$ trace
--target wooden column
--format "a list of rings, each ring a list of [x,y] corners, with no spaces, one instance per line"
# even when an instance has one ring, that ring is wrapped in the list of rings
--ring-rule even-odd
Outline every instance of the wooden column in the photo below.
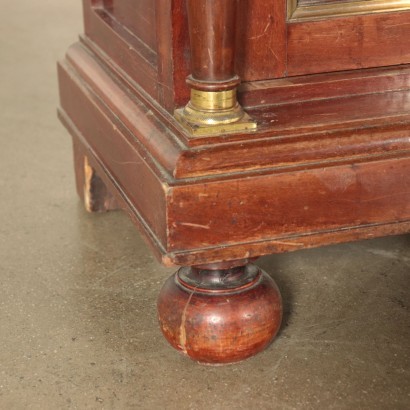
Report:
[[[243,110],[237,101],[237,88],[241,79],[235,74],[235,46],[238,0],[187,0],[189,31],[191,50],[191,67],[192,73],[186,81],[191,88],[191,99],[186,107],[176,111],[176,117],[192,135],[219,134],[226,132],[256,130],[256,124]]]

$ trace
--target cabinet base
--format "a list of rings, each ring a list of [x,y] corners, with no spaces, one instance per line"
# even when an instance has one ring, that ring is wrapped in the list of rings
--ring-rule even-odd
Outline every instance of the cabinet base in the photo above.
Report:
[[[282,311],[280,294],[272,280],[257,268],[245,264],[262,255],[381,236],[410,232],[410,118],[409,91],[410,66],[391,72],[367,75],[366,86],[352,95],[363,82],[342,73],[338,75],[338,97],[318,93],[312,100],[313,79],[302,79],[288,86],[296,92],[288,93],[271,84],[243,96],[248,103],[259,98],[261,104],[268,96],[272,105],[248,106],[247,110],[258,123],[257,131],[193,136],[133,82],[126,81],[99,50],[82,42],[73,46],[59,67],[61,106],[58,114],[73,136],[78,190],[89,211],[105,211],[118,208],[124,209],[142,232],[158,258],[165,265],[194,266],[182,269],[164,285],[158,301],[158,313],[163,333],[172,346],[198,362],[210,364],[230,363],[245,359],[264,349],[275,336],[280,326]],[[284,104],[273,104],[278,92],[282,98],[299,98]],[[242,261],[238,266],[226,261]],[[398,84],[392,91],[391,84]]]

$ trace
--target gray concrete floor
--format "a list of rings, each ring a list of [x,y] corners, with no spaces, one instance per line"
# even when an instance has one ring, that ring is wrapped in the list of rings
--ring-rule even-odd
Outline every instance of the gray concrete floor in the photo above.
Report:
[[[240,364],[217,368],[200,366],[174,352],[163,339],[156,322],[156,298],[162,283],[173,272],[157,264],[125,214],[88,215],[75,195],[69,136],[56,119],[57,92],[55,62],[81,30],[80,0],[64,0],[2,0],[1,5],[3,19],[0,29],[0,347],[0,409],[392,409],[410,409],[410,291],[409,286],[410,236],[393,237],[263,258],[258,263],[277,280],[285,300],[285,320],[280,336],[270,348],[258,356]]]

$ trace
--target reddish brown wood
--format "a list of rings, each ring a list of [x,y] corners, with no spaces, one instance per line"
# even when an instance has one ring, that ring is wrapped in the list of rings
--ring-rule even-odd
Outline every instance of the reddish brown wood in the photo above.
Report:
[[[287,72],[289,76],[330,71],[348,70],[410,63],[410,42],[404,39],[410,38],[410,11],[400,13],[385,13],[355,16],[344,18],[332,19],[309,22],[294,23],[288,24],[288,67]]]
[[[240,76],[243,81],[252,81],[280,77],[286,75],[286,23],[285,19],[286,9],[286,3],[273,0],[240,0],[237,7],[237,27],[235,53],[235,70]],[[186,34],[188,30],[187,20],[185,12],[185,5],[182,0],[178,0],[173,3],[173,37],[172,58],[174,62],[174,79],[175,101],[177,106],[182,106],[188,101],[189,97],[188,89],[185,84],[185,78],[190,72],[190,58]]]
[[[282,316],[282,303],[280,293],[273,280],[264,272],[254,265],[248,265],[230,269],[205,270],[196,268],[182,268],[165,283],[158,300],[158,315],[163,334],[173,347],[200,363],[213,364],[222,364],[236,362],[247,358],[263,350],[274,338],[280,327]]]
[[[367,129],[371,133],[372,129],[382,130],[387,126],[394,124],[402,135],[406,134],[410,117],[410,108],[409,89],[400,91],[381,93],[377,95],[372,94],[358,95],[353,95],[347,98],[333,98],[308,101],[302,103],[286,104],[248,108],[247,110],[259,124],[258,133],[251,139],[247,133],[216,136],[212,137],[207,136],[194,138],[188,142],[191,147],[199,147],[229,143],[251,141],[253,145],[258,138],[276,138],[274,144],[285,138],[304,137],[305,141],[310,141],[319,133],[340,132],[348,129],[353,135],[362,129]]]
[[[191,48],[191,60],[192,76],[191,81],[195,83],[195,88],[201,87],[207,89],[203,82],[211,83],[218,86],[221,83],[231,83],[235,76],[234,63],[237,5],[237,0],[227,0],[223,1],[213,0],[187,0],[189,28]]]
[[[248,81],[240,89],[241,101],[258,124],[257,132],[192,137],[173,119],[173,110],[187,102],[189,89],[184,82],[191,65],[186,1],[85,0],[85,33],[80,42],[72,47],[59,67],[61,105],[59,116],[73,136],[78,190],[90,210],[124,209],[141,230],[159,259],[166,265],[196,266],[183,269],[165,285],[159,300],[159,314],[164,334],[175,347],[202,363],[227,363],[245,358],[262,349],[272,338],[280,325],[280,294],[265,273],[243,265],[262,255],[367,238],[410,232],[410,93],[409,12],[357,16],[301,23],[286,23],[284,2],[273,0],[238,1],[189,0],[194,84],[205,90],[231,88],[238,83],[235,71]],[[278,79],[284,76],[323,72],[327,73]],[[344,70],[375,66],[367,70]]]
[[[132,204],[131,213],[137,212],[137,219],[153,232],[154,246],[158,247],[165,264],[200,264],[220,261],[231,256],[236,259],[320,244],[320,238],[329,238],[329,232],[339,229],[340,241],[349,240],[346,229],[351,229],[356,239],[361,231],[366,238],[370,226],[374,226],[375,235],[387,234],[380,224],[387,224],[397,232],[394,222],[405,222],[409,216],[407,188],[408,160],[410,149],[408,91],[397,91],[351,97],[277,106],[274,113],[280,124],[270,123],[272,112],[269,108],[254,110],[254,114],[267,122],[256,135],[237,135],[194,140],[195,148],[177,142],[183,134],[172,134],[173,124],[153,113],[141,102],[136,103],[123,88],[113,81],[83,47],[76,46],[69,52],[69,63],[61,67],[61,91],[65,115],[76,119],[76,124],[98,157],[102,158],[111,178],[121,182],[123,191]],[[338,187],[340,178],[346,183],[343,195]],[[216,251],[221,242],[230,252]],[[334,182],[324,186],[321,182],[324,178]],[[224,140],[231,144],[218,144]],[[333,234],[331,241],[338,241]]]
[[[148,109],[143,108],[128,96],[126,90],[122,89],[98,64],[83,47],[76,46],[69,50],[68,60],[95,92],[99,99],[106,101],[112,112],[112,121],[116,122],[116,128],[121,129],[121,122],[138,137],[145,147],[170,174],[179,178],[253,170],[257,160],[259,170],[286,166],[301,167],[311,166],[320,161],[346,161],[348,157],[359,161],[364,154],[375,156],[388,152],[402,151],[410,148],[406,132],[409,126],[410,116],[409,100],[406,96],[408,91],[378,93],[377,98],[370,94],[345,98],[307,102],[303,104],[291,104],[252,110],[252,114],[261,125],[257,137],[245,134],[206,138],[197,138],[187,142],[196,148],[188,149],[176,141],[172,133],[153,115],[147,116]],[[380,84],[375,81],[380,77],[373,71],[371,78],[379,89],[409,88],[410,69],[393,71],[381,77]],[[112,125],[107,124],[105,133],[110,132]],[[369,93],[369,87],[358,91]],[[172,130],[173,126],[170,122],[167,127]],[[301,98],[307,98],[304,93]],[[182,139],[184,135],[177,135]]]
[[[237,40],[234,48],[232,37],[219,35],[220,40],[225,38],[227,47],[211,48],[215,54],[212,61],[219,61],[224,50],[224,66],[218,69],[231,71],[232,59],[225,53],[236,54],[236,71],[244,81],[266,80],[309,73],[314,73],[409,63],[410,54],[409,43],[401,40],[409,37],[409,12],[354,16],[327,20],[286,23],[286,3],[273,0],[246,0],[238,3],[237,20]],[[113,0],[98,1],[84,0],[86,36],[89,46],[111,65],[111,70],[120,71],[121,76],[130,80],[131,87],[141,87],[164,106],[171,113],[176,107],[185,105],[189,98],[189,90],[184,81],[190,70],[190,56],[186,7],[184,0],[146,2],[146,0],[136,3],[130,0]],[[233,21],[232,2],[215,2],[219,13],[195,15],[200,3],[194,1],[193,21],[197,20],[204,25],[212,22]],[[259,101],[244,101],[245,105],[269,104],[271,99],[261,96],[259,84],[253,84],[259,89],[254,95]],[[207,38],[206,30],[202,28],[200,40],[205,47],[193,48],[194,54],[199,56],[202,50],[208,49],[202,41]],[[279,84],[261,84],[279,98],[284,94],[277,94]],[[313,86],[309,91],[313,96],[318,93]],[[209,8],[212,0],[201,0]],[[338,91],[331,85],[328,95]],[[286,93],[283,101],[287,101],[292,94]],[[195,68],[202,65],[194,62]],[[204,52],[201,58],[207,58]],[[105,59],[105,53],[111,58]]]
[[[135,224],[143,233],[153,251],[162,262],[167,265],[190,265],[207,264],[211,261],[225,261],[252,258],[262,255],[274,253],[291,251],[319,246],[325,244],[331,244],[367,238],[374,238],[380,236],[404,233],[410,231],[410,222],[399,222],[375,224],[360,226],[355,226],[348,229],[306,233],[302,235],[284,235],[280,237],[268,239],[263,241],[229,244],[201,249],[180,250],[168,253],[147,223],[132,203],[132,199],[128,198],[119,188],[115,182],[112,174],[95,162],[90,150],[88,149],[88,154],[93,167],[103,179],[110,192],[114,192],[121,208],[126,210]],[[76,139],[81,138],[81,145],[85,143],[78,131],[71,123],[66,122],[66,118],[62,117],[67,127]]]
[[[236,56],[236,65],[238,73],[243,81],[255,81],[286,76],[287,56],[286,21],[286,1],[268,0],[240,0],[238,10],[238,22]]]
[[[155,4],[156,16],[155,21],[157,44],[158,53],[161,57],[158,60],[158,100],[169,112],[173,112],[177,104],[183,105],[188,99],[188,88],[185,83],[185,79],[187,75],[189,63],[184,60],[178,62],[178,66],[174,62],[174,42],[177,49],[184,49],[186,44],[185,36],[177,31],[173,21],[176,15],[181,16],[186,14],[183,13],[184,7],[175,10],[178,1],[160,0],[155,0]],[[177,94],[173,91],[182,87],[186,94],[182,99],[177,101]]]
[[[157,69],[157,55],[151,48],[146,46],[142,40],[116,20],[105,8],[101,7],[101,3],[97,3],[98,7],[94,7],[92,0],[84,0],[84,13],[86,41],[91,49],[108,63],[110,64],[112,70],[127,77],[146,92],[155,99],[158,98]]]
[[[154,107],[150,107],[144,104],[147,100],[137,101],[133,99],[127,88],[121,87],[112,78],[100,65],[98,61],[80,44],[76,44],[69,49],[67,55],[67,63],[64,69],[69,74],[72,81],[76,81],[77,87],[81,88],[83,93],[89,92],[84,88],[82,80],[86,81],[92,89],[97,104],[104,110],[103,104],[99,104],[98,99],[106,101],[110,112],[119,118],[118,127],[121,128],[121,122],[135,135],[139,137],[141,142],[160,163],[164,167],[168,170],[172,170],[179,154],[181,144],[176,141],[172,133],[157,117],[161,115]],[[134,146],[139,145],[132,139],[128,142]],[[72,93],[76,87],[73,84],[69,86]],[[138,97],[143,98],[139,93]],[[166,116],[167,120],[171,118]]]
[[[151,0],[140,0],[136,1],[130,0],[103,0],[104,7],[114,19],[131,31],[153,50],[157,51],[156,25],[151,23],[156,20],[156,10],[155,3]]]
[[[188,11],[189,31],[191,42],[191,65],[193,78],[200,81],[215,81],[217,82],[231,80],[235,74],[234,67],[234,62],[236,23],[236,11],[237,0],[231,0],[221,1],[213,0],[187,0]]]
[[[273,140],[246,141],[239,144],[215,145],[205,148],[200,148],[184,152],[178,161],[175,175],[179,177],[196,177],[206,174],[216,176],[228,173],[240,174],[246,171],[251,172],[255,170],[254,163],[258,161],[258,173],[272,173],[284,171],[285,169],[289,172],[313,168],[319,165],[325,166],[338,165],[351,161],[358,163],[365,161],[370,157],[375,160],[409,151],[410,147],[410,141],[405,136],[410,124],[409,120],[400,126],[369,127],[365,130],[351,130],[314,133],[297,137],[293,135]],[[297,140],[298,146],[294,147]]]
[[[190,265],[198,263],[205,263],[210,260],[219,261],[242,258],[246,256],[249,258],[254,258],[263,255],[268,255],[318,247],[326,245],[337,244],[381,237],[391,235],[398,235],[410,232],[410,221],[400,222],[400,221],[389,224],[374,224],[366,226],[353,226],[346,229],[308,233],[301,235],[285,235],[281,237],[273,238],[259,242],[239,243],[213,247],[207,249],[205,254],[202,249],[188,250],[184,250],[172,253],[172,259],[176,265]],[[169,262],[169,258],[163,258],[164,263]]]
[[[168,216],[173,222],[169,234],[168,246],[171,250],[207,248],[223,243],[225,245],[267,240],[292,235],[297,236],[309,233],[377,224],[381,222],[390,223],[397,221],[405,221],[410,219],[410,178],[408,174],[410,163],[409,150],[401,160],[397,154],[394,158],[362,163],[356,162],[338,166],[327,165],[319,166],[315,169],[282,171],[275,174],[249,177],[245,180],[239,175],[231,180],[192,184],[173,188],[168,208]],[[293,241],[295,250],[303,247],[303,239]]]
[[[127,198],[128,205],[132,208],[132,212],[138,214],[152,228],[150,228],[162,243],[166,243],[165,208],[165,193],[159,177],[156,171],[160,174],[160,170],[152,170],[148,164],[152,160],[147,153],[141,154],[139,145],[124,127],[119,128],[115,127],[102,106],[98,107],[95,98],[76,81],[74,73],[67,65],[64,69],[61,65],[59,69],[60,79],[60,95],[63,101],[64,113],[60,113],[64,121],[72,131],[75,137],[81,138],[91,157],[95,158],[102,163],[103,173],[108,173],[116,182],[116,191],[119,191],[119,195]],[[133,114],[142,120],[145,115],[141,112]],[[141,121],[142,130],[149,132],[143,121]],[[71,123],[70,118],[75,118],[75,124]],[[104,158],[110,158],[108,163]],[[111,141],[115,141],[112,146]]]
[[[317,100],[352,96],[404,90],[410,89],[410,65],[388,67],[364,70],[356,70],[286,78],[273,80],[243,83],[240,87],[240,101],[244,107],[267,106]]]

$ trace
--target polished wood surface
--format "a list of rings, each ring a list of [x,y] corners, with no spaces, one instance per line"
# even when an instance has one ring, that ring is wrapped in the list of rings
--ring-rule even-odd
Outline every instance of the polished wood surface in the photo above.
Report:
[[[253,81],[264,80],[272,78],[280,78],[286,76],[287,64],[286,60],[287,56],[286,22],[285,18],[286,12],[286,1],[268,0],[241,0],[238,12],[238,34],[237,61],[236,66],[239,74],[243,81]]]
[[[409,11],[388,13],[355,15],[350,17],[323,19],[316,21],[293,22],[286,20],[286,1],[264,0],[238,2],[237,11],[236,47],[233,53],[233,37],[225,38],[230,47],[222,47],[225,53],[235,54],[235,71],[245,83],[312,73],[321,73],[410,63],[410,42],[404,40],[409,38]],[[170,112],[186,104],[189,99],[189,88],[184,81],[191,72],[191,56],[187,10],[185,0],[156,0],[144,8],[145,0],[136,3],[130,0],[102,1],[84,0],[85,26],[86,39],[90,48],[104,60],[134,87],[141,87]],[[228,13],[236,2],[216,2],[222,9],[212,16],[203,13],[198,20],[208,24],[230,19],[232,25],[233,15]],[[201,0],[191,14],[195,20],[195,10],[206,10],[213,1]],[[194,47],[193,55],[199,56],[201,51]],[[200,38],[206,40],[206,34]]]
[[[73,136],[77,189],[89,212],[125,209],[163,264],[186,266],[164,286],[159,299],[159,317],[163,332],[172,345],[197,361],[216,364],[241,360],[263,349],[275,335],[280,325],[280,294],[267,275],[246,265],[262,255],[400,233],[410,232],[410,53],[408,11],[296,22],[286,20],[286,1],[267,0],[243,1],[188,0],[166,1],[84,0],[85,32],[59,65],[60,104],[59,117]],[[188,104],[191,87],[202,92],[236,89],[239,79],[239,101],[258,125],[257,131],[225,132],[223,128],[214,134],[192,135],[175,120],[174,111]],[[211,324],[216,317],[221,326]]]
[[[370,93],[326,100],[321,99],[282,105],[254,108],[250,111],[262,124],[256,136],[247,134],[187,139],[169,116],[153,115],[154,111],[141,101],[136,104],[127,91],[109,77],[97,61],[81,46],[75,46],[69,53],[67,62],[60,67],[64,115],[76,119],[76,126],[86,138],[88,144],[103,162],[112,179],[122,181],[122,189],[133,205],[129,212],[136,213],[143,224],[149,226],[165,264],[198,264],[221,261],[232,251],[238,260],[251,252],[253,256],[286,250],[293,250],[320,244],[320,238],[332,238],[332,242],[350,240],[345,230],[350,228],[352,237],[366,236],[373,225],[373,236],[387,234],[383,224],[387,224],[396,232],[407,229],[405,224],[400,228],[392,225],[403,223],[409,218],[408,173],[410,145],[409,136],[409,94],[404,81],[398,81],[399,89],[376,94]],[[224,253],[216,250],[222,242],[228,251]]]
[[[263,350],[275,337],[280,327],[282,316],[282,300],[278,289],[272,278],[253,264],[236,268],[208,270],[193,268],[183,268],[167,281],[161,291],[158,301],[158,315],[162,332],[172,346],[195,361],[207,364],[225,364],[243,360]]]
[[[288,57],[287,72],[289,76],[331,71],[335,71],[394,65],[410,63],[410,11],[401,13],[385,13],[370,15],[364,15],[310,22],[288,24]]]
[[[207,88],[201,83],[206,82],[217,83],[231,82],[235,74],[234,66],[235,62],[234,56],[235,44],[237,4],[237,0],[214,1],[216,0],[187,0],[190,42],[191,46],[191,69],[192,81],[196,80],[200,82],[198,85]]]
[[[399,66],[375,68],[364,70],[357,70],[302,76],[296,76],[284,79],[274,79],[263,81],[243,83],[240,88],[240,99],[244,107],[271,106],[317,100],[326,100],[361,95],[365,95],[395,91],[408,90],[410,86],[410,65],[400,65]]]
[[[106,10],[114,20],[135,34],[145,44],[154,51],[157,51],[157,30],[156,25],[151,23],[156,20],[156,5],[155,1],[149,0],[127,1],[117,0],[102,0],[99,2],[95,2],[94,7]]]

